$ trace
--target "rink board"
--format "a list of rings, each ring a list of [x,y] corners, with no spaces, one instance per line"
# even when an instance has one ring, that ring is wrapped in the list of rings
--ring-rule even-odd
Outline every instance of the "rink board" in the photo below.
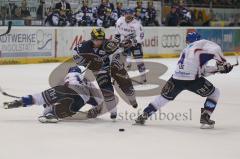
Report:
[[[62,62],[71,56],[73,48],[82,42],[89,39],[92,27],[65,27],[61,28],[49,27],[13,27],[9,35],[0,37],[0,64],[12,64],[35,63]],[[144,30],[145,36],[143,44],[144,58],[169,58],[178,57],[181,52],[186,45],[185,39],[186,35],[189,31],[196,30],[201,34],[203,38],[214,41],[221,46],[225,55],[235,55],[240,53],[240,28],[219,28],[215,27],[209,28],[193,28],[185,27],[187,28],[173,27],[145,27]],[[113,39],[115,32],[115,28],[107,28],[105,30],[107,39]],[[6,27],[0,28],[0,33],[3,33],[6,29]]]

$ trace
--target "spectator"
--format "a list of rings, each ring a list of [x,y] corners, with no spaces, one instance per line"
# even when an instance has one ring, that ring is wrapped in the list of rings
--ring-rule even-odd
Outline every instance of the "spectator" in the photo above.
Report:
[[[119,18],[124,15],[123,2],[119,0],[116,2],[116,12],[118,16],[118,18]]]
[[[56,3],[55,8],[55,10],[53,14],[53,19],[56,17],[59,17],[58,24],[60,26],[65,26],[66,24],[66,19],[69,19],[72,15],[72,13],[70,3],[69,4],[66,0],[62,0],[58,3]],[[56,21],[58,20],[53,20],[55,21]]]
[[[154,7],[153,4],[153,2],[152,1],[148,1],[148,6],[146,12],[146,17],[147,23],[146,21],[146,26],[152,26],[156,25],[154,26],[159,26],[159,22],[158,21],[156,18],[157,14],[157,12]]]
[[[89,4],[88,0],[82,0],[82,3],[81,12],[86,13],[87,13],[90,7],[88,6]]]
[[[89,5],[88,0],[83,0],[82,2],[82,6],[80,10],[80,15],[78,16],[80,16],[78,24],[80,26],[89,26],[93,25],[93,12],[92,8],[89,7]]]
[[[14,3],[9,3],[11,15],[11,19],[12,17],[13,19],[17,16],[15,15],[16,9],[19,7]]]
[[[8,11],[9,10],[5,7],[4,6],[0,7],[0,19],[4,19],[9,18]]]
[[[40,3],[38,7],[37,11],[36,15],[37,13],[37,19],[38,19],[42,20],[43,18],[43,14],[44,10],[43,6],[45,2],[44,0],[40,0]]]
[[[193,26],[193,20],[191,11],[186,8],[182,5],[180,5],[178,11],[179,21],[179,25],[182,26]]]
[[[167,26],[177,26],[179,22],[179,18],[177,14],[177,10],[176,6],[172,6],[171,9],[170,13],[168,14],[166,19],[165,24]]]
[[[31,14],[30,13],[27,9],[27,4],[26,0],[23,0],[21,6],[21,14],[22,18],[31,18]]]
[[[145,26],[146,20],[145,13],[146,15],[146,9],[142,7],[142,0],[137,0],[136,3],[137,5],[134,10],[135,10],[135,18],[141,21],[144,26]]]
[[[107,28],[111,26],[115,26],[115,24],[118,18],[116,13],[112,12],[111,9],[111,8],[106,7],[105,9],[104,16],[99,17],[97,20],[97,26]]]
[[[67,0],[61,0],[61,2],[57,3],[56,2],[55,9],[62,11],[67,11],[65,10],[71,11],[71,7],[69,3],[67,2],[65,1]]]
[[[19,7],[15,6],[13,10],[13,15],[12,16],[14,20],[18,20],[22,19],[21,13],[21,9]]]
[[[24,23],[26,26],[30,26],[31,24],[31,15],[29,11],[27,9],[27,1],[25,0],[23,0],[21,4],[21,18],[24,19]]]
[[[110,0],[101,0],[101,4],[100,5],[97,9],[97,16],[100,17],[106,16],[104,14],[106,10],[106,8],[109,9],[111,9],[111,13],[114,9],[114,5],[113,4],[108,1]]]

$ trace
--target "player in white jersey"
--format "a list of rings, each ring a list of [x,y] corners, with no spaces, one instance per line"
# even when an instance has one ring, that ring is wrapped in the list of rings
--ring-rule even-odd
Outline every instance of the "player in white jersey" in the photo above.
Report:
[[[131,9],[126,9],[125,14],[125,15],[119,18],[116,23],[116,33],[115,38],[119,40],[120,41],[122,41],[131,35],[133,42],[131,42],[132,46],[128,47],[125,48],[125,52],[128,57],[127,60],[127,64],[129,68],[131,67],[130,63],[131,57],[131,53],[136,61],[138,69],[141,75],[141,82],[146,82],[145,67],[145,66],[142,60],[143,56],[143,53],[142,44],[144,40],[144,34],[142,26],[140,22],[134,18],[134,11]]]
[[[163,106],[170,101],[174,100],[177,95],[184,90],[187,90],[195,93],[203,97],[206,97],[206,100],[204,104],[204,108],[201,108],[201,116],[200,123],[202,124],[201,128],[214,128],[215,121],[211,120],[210,117],[214,110],[217,104],[218,100],[220,94],[219,89],[215,88],[212,83],[211,83],[203,77],[219,72],[220,73],[228,73],[232,70],[233,66],[227,62],[222,53],[220,46],[213,42],[208,40],[202,39],[201,41],[200,35],[196,32],[187,34],[186,40],[188,44],[186,48],[182,52],[175,71],[171,78],[168,80],[163,89],[160,96],[158,96],[144,109],[143,114],[139,116],[136,120],[136,124],[144,124],[147,119],[154,113]],[[207,66],[208,61],[212,60],[212,59],[216,60],[216,66]]]
[[[43,105],[45,108],[43,116],[39,117],[39,121],[45,123],[56,123],[60,119],[65,118],[71,116],[75,114],[90,100],[94,100],[96,102],[96,106],[90,109],[87,114],[86,118],[94,118],[100,113],[104,103],[103,97],[101,91],[97,89],[93,83],[84,76],[86,69],[84,66],[77,66],[69,68],[69,71],[64,80],[64,85],[55,86],[40,93],[24,96],[20,100],[16,100],[12,102],[4,102],[4,109],[9,109],[21,107],[27,107],[35,105]]]

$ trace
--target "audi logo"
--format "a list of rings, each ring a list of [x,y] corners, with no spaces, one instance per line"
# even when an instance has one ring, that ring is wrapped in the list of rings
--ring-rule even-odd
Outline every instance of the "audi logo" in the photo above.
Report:
[[[179,47],[181,43],[181,36],[178,34],[170,34],[166,35],[163,35],[161,41],[163,49],[164,48],[172,48]]]

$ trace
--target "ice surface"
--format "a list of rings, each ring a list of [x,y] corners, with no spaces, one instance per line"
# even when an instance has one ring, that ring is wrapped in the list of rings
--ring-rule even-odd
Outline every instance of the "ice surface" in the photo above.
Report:
[[[134,110],[121,100],[118,106],[119,112],[124,119],[120,117],[116,122],[112,122],[107,114],[95,120],[81,121],[68,121],[55,124],[42,124],[37,121],[37,117],[41,114],[42,108],[37,106],[29,108],[23,108],[11,110],[0,109],[0,159],[106,159],[191,159],[200,159],[204,158],[223,159],[240,159],[240,101],[239,97],[240,83],[240,67],[236,67],[230,74],[212,76],[208,78],[214,85],[220,89],[221,95],[218,106],[212,117],[216,122],[215,129],[211,130],[200,130],[199,125],[200,109],[204,103],[204,99],[194,94],[188,92],[184,92],[177,97],[175,101],[170,103],[162,109],[162,112],[169,113],[184,113],[191,114],[191,119],[185,121],[153,120],[147,122],[146,126],[133,126],[129,114],[131,112],[137,113],[149,103],[154,97],[137,98],[140,106],[139,110]],[[48,88],[48,77],[51,71],[60,64],[55,63],[54,64],[12,65],[0,66],[0,86],[10,93],[13,93],[20,96],[33,93]],[[161,62],[170,68],[161,78],[168,79],[173,71],[176,63],[176,59],[150,59],[150,61]],[[0,102],[12,100],[13,99],[0,95]],[[227,57],[231,62],[235,62],[234,57]],[[118,128],[124,128],[125,132],[119,132]],[[135,88],[138,89],[144,89],[142,85]],[[127,110],[128,114],[124,114]]]

